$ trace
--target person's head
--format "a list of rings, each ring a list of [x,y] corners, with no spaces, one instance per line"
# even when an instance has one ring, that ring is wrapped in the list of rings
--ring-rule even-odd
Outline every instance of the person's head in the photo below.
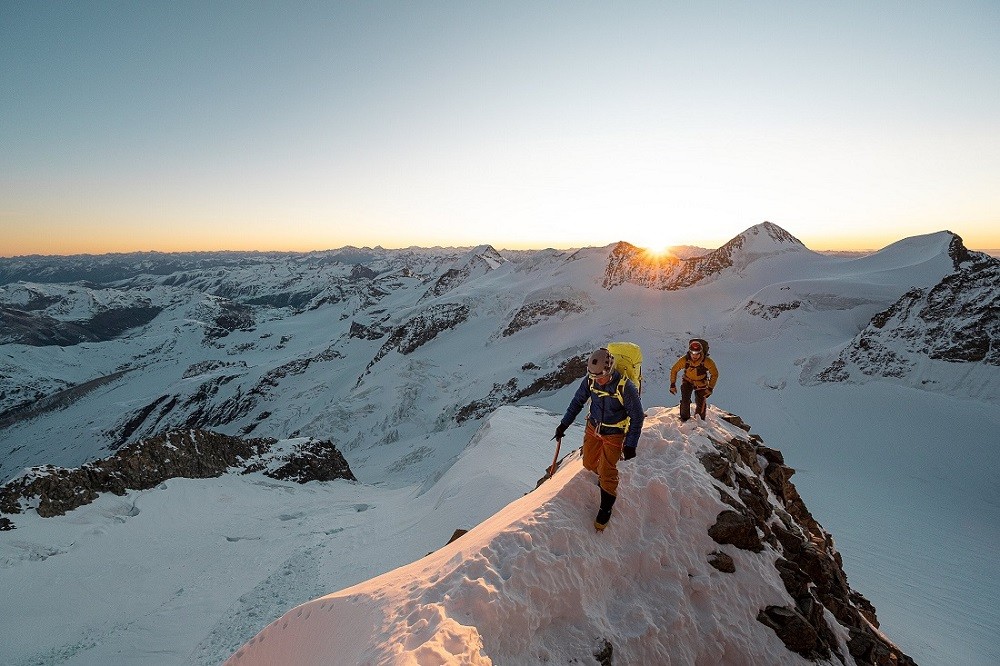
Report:
[[[695,340],[690,342],[688,352],[690,356],[694,359],[700,358],[703,352],[702,344],[698,341]]]
[[[594,351],[587,362],[588,375],[598,383],[603,385],[609,381],[614,369],[614,358],[606,348],[601,348]]]

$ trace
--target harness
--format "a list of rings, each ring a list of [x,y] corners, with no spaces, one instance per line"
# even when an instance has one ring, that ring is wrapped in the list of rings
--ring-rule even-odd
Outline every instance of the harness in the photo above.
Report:
[[[623,373],[613,393],[606,391],[599,386],[593,378],[589,378],[589,389],[593,395],[602,398],[613,397],[617,398],[624,408],[624,403],[623,388],[628,378]],[[621,429],[624,433],[628,428],[630,419],[627,415],[624,419],[616,423],[607,424],[605,423],[600,423],[595,426],[599,434],[609,434],[600,432],[601,428],[610,428]]]
[[[684,378],[700,389],[703,385],[707,385],[707,379],[708,371],[704,364],[705,356],[703,355],[701,361],[694,363],[689,355],[685,356],[685,373]],[[688,371],[693,369],[694,380],[688,379]]]

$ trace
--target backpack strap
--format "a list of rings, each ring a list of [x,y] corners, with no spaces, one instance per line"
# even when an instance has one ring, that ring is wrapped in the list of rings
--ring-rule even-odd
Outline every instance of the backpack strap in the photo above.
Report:
[[[595,395],[602,398],[615,396],[624,407],[624,402],[623,389],[628,378],[622,372],[621,378],[616,387],[614,393],[608,392],[598,387],[595,380],[589,377],[589,389]],[[630,419],[628,416],[626,418],[616,423],[607,424],[603,423],[599,425],[611,427],[627,429]]]
[[[615,396],[621,403],[624,407],[624,400],[623,391],[625,384],[628,379],[623,373],[620,380],[615,389],[614,393],[608,392],[602,389],[598,386],[593,378],[589,378],[589,388],[591,392],[599,397],[608,397]]]

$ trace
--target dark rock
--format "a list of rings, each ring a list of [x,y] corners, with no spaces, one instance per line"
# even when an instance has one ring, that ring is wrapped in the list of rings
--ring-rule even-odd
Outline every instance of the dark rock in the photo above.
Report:
[[[732,507],[736,512],[743,513],[747,510],[744,504],[742,503],[727,492],[721,489],[717,489],[719,493],[722,502]]]
[[[348,278],[352,281],[368,280],[376,278],[378,274],[375,270],[361,264],[355,264],[352,269]]]
[[[76,385],[46,396],[40,396],[21,406],[0,413],[0,430],[19,422],[30,419],[53,410],[64,409],[95,389],[118,380],[131,371],[126,369]]]
[[[764,484],[758,477],[739,473],[734,476],[739,490],[739,498],[750,510],[757,520],[757,524],[765,534],[770,534],[770,529],[767,525],[769,519],[773,512],[771,504],[768,500]]]
[[[699,455],[699,459],[702,463],[707,471],[712,477],[729,485],[731,484],[730,465],[729,461],[723,456],[718,453],[710,452]]]
[[[769,306],[754,300],[750,300],[744,308],[750,315],[759,317],[766,320],[772,320],[778,317],[785,312],[797,309],[802,305],[801,300],[795,300],[790,302],[777,304]]]
[[[613,666],[613,645],[606,639],[603,640],[598,649],[594,652],[593,656],[601,666]]]
[[[482,417],[496,410],[499,406],[513,402],[517,391],[517,384],[515,379],[511,378],[506,384],[502,385],[495,383],[490,392],[486,397],[471,402],[459,409],[455,417],[456,423],[461,424],[470,419]]]
[[[780,465],[784,465],[784,459],[783,454],[779,451],[759,444],[755,449],[756,453],[764,458],[768,463],[772,463]]]
[[[745,423],[741,417],[728,413],[724,413],[720,415],[721,419],[745,431],[750,432],[751,426]]]
[[[558,390],[563,387],[580,381],[586,374],[586,363],[589,355],[581,355],[568,358],[553,372],[536,379],[528,386],[517,393],[514,400],[518,400],[541,392]]]
[[[237,330],[252,330],[256,323],[254,311],[251,307],[226,300],[220,298],[218,302],[219,312],[214,319],[213,325],[206,328],[204,335],[206,342],[224,337]]]
[[[816,630],[803,615],[793,608],[774,606],[769,606],[758,613],[757,620],[768,627],[772,628],[788,649],[799,654],[808,659],[828,659],[831,655],[828,647],[822,643]]]
[[[915,662],[910,657],[887,645],[868,628],[859,629],[851,628],[847,645],[848,651],[858,664],[866,666],[915,666]]]
[[[763,551],[763,547],[754,520],[746,515],[732,510],[724,510],[718,515],[716,523],[708,529],[708,534],[719,544],[730,544],[742,549],[757,552]]]
[[[377,325],[366,326],[356,321],[352,321],[348,336],[356,339],[375,340],[380,339],[389,333],[388,331]]]
[[[276,479],[293,481],[302,484],[312,481],[330,481],[338,479],[357,481],[345,458],[331,441],[311,440],[297,446],[284,465],[273,471],[265,471],[264,474]]]
[[[72,346],[86,342],[101,342],[111,340],[132,329],[142,326],[152,321],[163,309],[146,305],[136,305],[97,312],[88,320],[73,322],[62,321],[41,313],[0,306],[0,343],[14,343],[35,346]]]
[[[810,578],[806,575],[798,565],[784,558],[778,558],[774,564],[787,590],[793,599],[798,599],[808,595],[809,591]]]
[[[852,589],[850,593],[850,601],[873,627],[877,628],[880,626],[876,615],[876,610],[873,604],[859,592]]]
[[[7,531],[15,529],[15,525],[6,517],[0,515],[0,531]]]
[[[786,608],[773,607],[761,612],[759,619],[776,631],[790,648],[814,660],[838,651],[838,640],[827,620],[827,610],[848,630],[864,632],[864,637],[856,639],[858,649],[871,658],[857,660],[859,664],[891,663],[895,664],[912,663],[899,649],[871,630],[877,623],[874,607],[861,595],[851,589],[844,574],[842,559],[834,546],[833,539],[811,515],[791,480],[795,470],[786,466],[781,452],[764,446],[759,438],[735,439],[726,442],[713,441],[714,449],[700,454],[699,458],[709,474],[727,487],[716,485],[721,501],[733,508],[722,512],[708,533],[717,541],[756,552],[764,548],[760,535],[781,556],[775,559],[775,567],[794,605]],[[878,644],[863,644],[868,639]]]
[[[303,483],[313,480],[355,479],[347,463],[332,443],[311,440],[287,453],[284,465],[272,471],[260,459],[278,441],[273,439],[245,439],[202,430],[182,430],[139,441],[124,447],[111,456],[74,469],[48,467],[36,468],[31,473],[0,486],[0,513],[19,514],[21,501],[37,502],[37,513],[43,517],[59,515],[91,502],[104,492],[122,495],[128,491],[149,489],[171,478],[206,478],[217,477],[228,471],[260,471],[273,478],[288,479]]]
[[[564,316],[571,313],[583,312],[586,308],[574,302],[565,300],[543,300],[526,304],[521,307],[501,334],[504,338],[536,324],[548,318],[559,315]]]
[[[389,352],[395,350],[404,355],[408,355],[434,338],[443,331],[454,328],[468,319],[470,312],[469,305],[454,303],[432,305],[392,330],[388,338],[365,370],[369,369]]]
[[[487,396],[474,400],[458,409],[455,418],[457,423],[461,424],[471,419],[482,417],[503,405],[513,404],[522,399],[546,391],[553,391],[581,380],[586,374],[586,355],[570,357],[562,362],[556,370],[537,378],[525,388],[517,389],[517,379],[511,378],[504,384],[494,384]]]
[[[714,551],[709,556],[708,562],[713,567],[725,573],[734,573],[736,570],[735,564],[733,558],[727,554],[720,551]]]

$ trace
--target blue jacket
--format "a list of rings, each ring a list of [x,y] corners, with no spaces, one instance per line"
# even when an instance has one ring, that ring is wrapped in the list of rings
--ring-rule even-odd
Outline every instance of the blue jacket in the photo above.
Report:
[[[614,371],[610,380],[603,388],[595,382],[593,387],[604,395],[599,395],[590,389],[591,380],[587,376],[582,380],[560,424],[567,426],[571,424],[582,410],[586,402],[590,398],[590,411],[588,419],[594,426],[617,424],[626,418],[630,419],[624,442],[624,447],[636,447],[641,431],[644,419],[644,415],[638,391],[631,380],[626,379],[622,391],[622,401],[615,394],[618,386],[622,379],[621,373]]]

